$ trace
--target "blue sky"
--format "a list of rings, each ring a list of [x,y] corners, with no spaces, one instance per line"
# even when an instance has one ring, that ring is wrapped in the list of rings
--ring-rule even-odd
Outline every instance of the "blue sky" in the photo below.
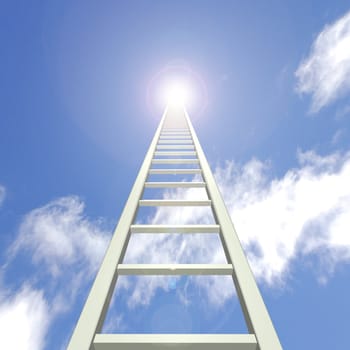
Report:
[[[161,80],[177,74],[190,76],[196,86],[198,96],[188,110],[199,138],[222,192],[283,346],[287,349],[344,349],[348,347],[350,275],[350,141],[350,4],[346,1],[237,2],[233,1],[103,1],[6,1],[1,1],[0,20],[0,112],[0,264],[0,325],[4,347],[8,349],[65,349],[100,262],[161,116],[162,108],[155,97]],[[222,278],[147,278],[119,279],[104,330],[110,332],[247,332],[230,279]],[[126,257],[127,261],[220,262],[224,257],[218,238],[141,237],[132,239]],[[159,210],[140,214],[138,220],[146,222],[161,222],[175,214]],[[210,220],[206,212],[195,210],[188,215],[193,221]],[[189,191],[162,194],[186,197],[198,194]]]

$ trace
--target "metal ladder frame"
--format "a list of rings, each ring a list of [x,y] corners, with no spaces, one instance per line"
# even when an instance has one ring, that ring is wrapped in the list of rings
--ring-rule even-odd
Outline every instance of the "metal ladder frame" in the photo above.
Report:
[[[248,263],[232,222],[191,122],[184,108],[182,112],[186,128],[163,128],[168,115],[168,108],[164,113],[144,160],[123,211],[78,321],[68,346],[68,350],[83,350],[142,349],[146,350],[184,346],[188,349],[208,349],[229,350],[282,350],[281,345]],[[248,329],[250,334],[100,334],[116,283],[118,275],[197,275],[231,275],[238,295]],[[228,264],[122,264],[131,234],[138,233],[219,233]],[[217,225],[133,225],[138,207],[145,205],[159,206],[164,205],[169,206],[200,205],[211,206]],[[143,200],[142,195],[146,187],[161,188],[188,187],[205,187],[209,200],[195,201],[169,200]],[[147,177],[151,174],[202,174],[204,182],[148,182]],[[199,164],[199,169],[153,169],[151,164]],[[168,159],[154,158],[156,156],[170,156],[175,157],[191,155],[197,158],[172,158]],[[166,142],[172,147],[165,147]],[[168,148],[172,151],[163,151]]]

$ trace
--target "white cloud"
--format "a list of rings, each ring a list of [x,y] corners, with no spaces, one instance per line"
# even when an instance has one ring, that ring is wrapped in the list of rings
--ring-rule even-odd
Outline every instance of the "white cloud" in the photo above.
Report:
[[[312,100],[311,111],[316,112],[336,99],[350,92],[350,12],[349,12],[332,24],[326,26],[313,43],[308,57],[301,62],[295,74],[298,80],[297,91],[302,94],[311,94]]]
[[[348,185],[348,181],[350,174],[350,154],[342,155],[338,154],[322,157],[312,152],[299,153],[300,168],[290,170],[281,178],[267,181],[267,175],[262,166],[250,180],[251,167],[256,168],[255,162],[249,163],[237,173],[233,163],[229,163],[224,172],[224,178],[218,174],[217,179],[225,196],[226,202],[242,242],[246,250],[254,272],[257,278],[273,285],[277,281],[283,282],[293,259],[299,254],[317,253],[320,248],[333,252],[335,247],[333,243],[335,237],[339,237],[338,241],[344,243],[341,247],[350,253],[350,245],[346,244],[347,229],[342,225],[335,225],[338,221],[342,222],[350,212],[350,189]],[[244,178],[244,183],[253,184],[247,191],[241,182],[240,178]],[[346,255],[342,257],[338,256],[334,259],[333,265],[344,259]],[[263,180],[257,182],[256,177]]]
[[[5,349],[12,350],[43,349],[45,345],[45,337],[49,323],[49,313],[48,306],[42,292],[37,290],[32,289],[25,285],[16,295],[6,299],[2,296],[0,300],[0,318],[1,340],[1,347]]]
[[[70,196],[60,198],[32,211],[26,215],[19,229],[19,235],[11,247],[10,251],[13,256],[21,250],[29,250],[32,254],[32,262],[36,265],[41,265],[48,269],[52,276],[58,276],[64,272],[66,267],[71,265],[82,266],[84,270],[84,274],[90,275],[95,272],[103,256],[109,240],[109,236],[100,228],[101,222],[92,222],[83,215],[84,208],[84,204],[78,197]]]
[[[272,286],[283,286],[287,279],[293,262],[298,257],[306,258],[316,255],[322,263],[318,278],[326,280],[338,263],[350,260],[350,237],[349,233],[350,221],[350,188],[348,184],[350,176],[350,153],[342,154],[336,153],[323,157],[313,152],[298,153],[299,166],[286,172],[281,178],[271,179],[268,174],[269,164],[254,159],[241,167],[233,162],[228,162],[222,167],[216,168],[215,175],[228,208],[255,275],[258,280]],[[205,263],[217,263],[226,262],[219,238],[208,235],[137,235],[131,242],[126,257],[126,262],[140,262],[159,263],[163,262],[184,263],[200,262]],[[231,280],[218,277],[201,277],[190,278],[198,288],[205,292],[210,303],[217,306],[223,305],[226,300],[235,294],[230,289]],[[164,223],[180,219],[180,223],[210,222],[209,215],[201,210],[187,208],[159,208],[151,223]],[[147,279],[143,277],[136,280],[134,284],[124,284],[126,288],[134,287],[130,302],[131,306],[150,303],[156,288],[169,289],[169,284],[166,279]],[[191,198],[191,190],[172,191],[173,198]],[[180,291],[183,302],[188,302],[187,296]],[[169,193],[164,197],[169,198]]]
[[[0,185],[0,207],[3,203],[5,198],[6,192],[6,190],[4,186]]]
[[[109,240],[109,235],[103,230],[101,221],[92,221],[84,215],[84,204],[78,197],[69,196],[57,199],[42,207],[33,210],[26,215],[19,227],[17,237],[8,250],[8,260],[3,271],[8,272],[8,280],[16,285],[26,286],[29,282],[33,287],[22,287],[22,291],[11,297],[8,291],[0,301],[0,324],[6,323],[9,328],[9,340],[15,333],[24,335],[15,340],[18,342],[25,341],[30,345],[26,347],[19,342],[14,349],[43,349],[45,339],[49,324],[53,323],[56,317],[72,310],[78,295],[86,295],[87,287],[91,281],[102,259]],[[16,278],[10,273],[13,267],[16,271]],[[12,283],[10,289],[14,290]],[[13,320],[19,319],[17,323]],[[40,289],[35,287],[40,285]]]

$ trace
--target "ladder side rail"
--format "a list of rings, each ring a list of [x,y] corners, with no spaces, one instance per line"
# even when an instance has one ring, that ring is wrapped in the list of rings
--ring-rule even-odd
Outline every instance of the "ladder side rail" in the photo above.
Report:
[[[86,301],[69,343],[67,350],[94,350],[93,341],[96,333],[100,332],[107,312],[117,279],[117,267],[123,257],[126,248],[125,246],[130,235],[130,227],[137,211],[138,205],[144,189],[144,184],[146,181],[157,144],[167,112],[166,109],[151,143],[129,196],[123,211],[114,232],[101,265]]]
[[[230,262],[233,266],[233,278],[249,331],[255,334],[258,344],[260,350],[283,350],[264,302],[258,288],[231,219],[217,185],[199,141],[186,111],[184,110],[185,117],[190,130],[202,171],[202,175],[206,184],[208,195],[212,202],[212,209],[220,227],[221,225],[221,237],[224,248],[228,253],[230,258]]]

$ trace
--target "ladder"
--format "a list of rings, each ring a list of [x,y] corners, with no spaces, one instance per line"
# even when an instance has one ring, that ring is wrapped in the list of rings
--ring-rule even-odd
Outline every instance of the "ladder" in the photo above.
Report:
[[[68,346],[68,350],[110,350],[114,349],[127,350],[143,350],[176,348],[185,348],[189,350],[202,349],[229,350],[282,350],[281,345],[248,263],[232,222],[203,151],[185,108],[167,107],[151,143],[123,211],[74,331]],[[103,334],[101,331],[117,279],[121,275],[228,275],[232,277],[243,312],[249,333],[245,334]],[[131,234],[140,233],[219,233],[228,264],[128,264],[122,263]],[[211,225],[142,225],[134,223],[137,211],[140,206],[210,206],[217,224]],[[145,188],[180,188],[205,188],[209,199],[201,200],[142,199]],[[149,176],[153,174],[201,174],[203,181],[184,182],[148,181]],[[196,167],[180,167],[185,164],[192,164]],[[162,165],[162,168],[154,168],[155,164]],[[175,164],[177,168],[167,167]]]

